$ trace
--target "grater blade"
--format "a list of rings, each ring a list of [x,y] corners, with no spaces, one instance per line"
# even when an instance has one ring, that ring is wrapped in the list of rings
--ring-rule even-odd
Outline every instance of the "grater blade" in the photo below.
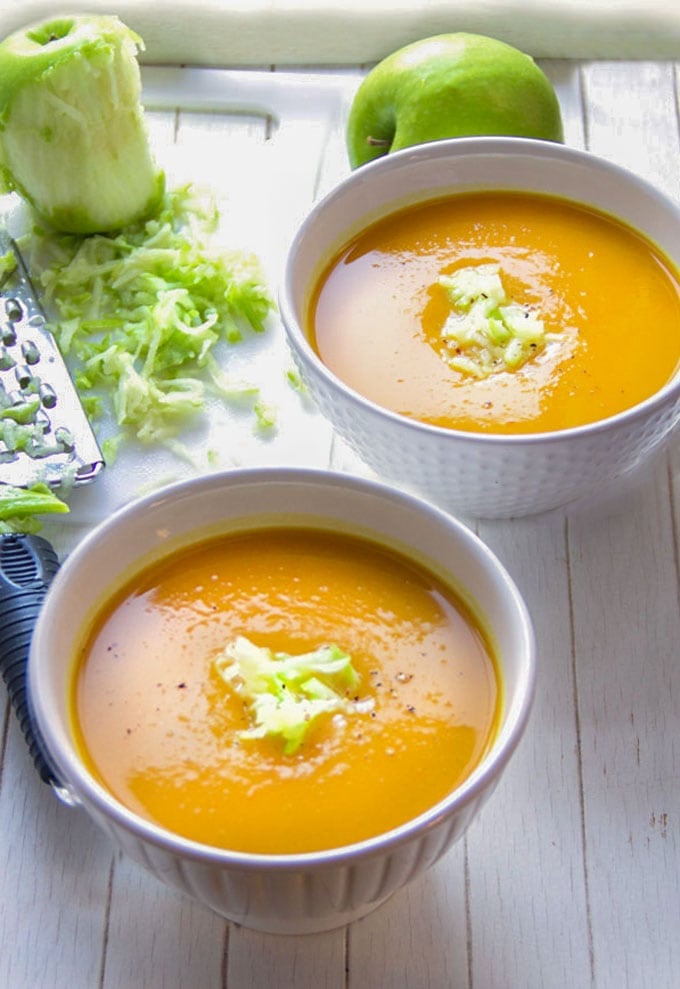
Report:
[[[17,265],[0,280],[0,483],[24,488],[41,481],[57,488],[60,484],[77,485],[92,481],[104,467],[103,457],[66,365],[53,337],[46,325],[46,319],[16,242],[0,230],[0,257],[10,251]]]

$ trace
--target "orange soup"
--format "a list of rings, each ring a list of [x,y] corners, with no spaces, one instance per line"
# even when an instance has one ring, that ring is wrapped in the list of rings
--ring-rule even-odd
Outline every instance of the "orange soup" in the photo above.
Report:
[[[107,789],[132,811],[178,834],[213,846],[258,853],[297,853],[337,847],[383,833],[431,807],[465,779],[489,749],[498,727],[501,692],[493,651],[484,631],[456,594],[426,570],[389,549],[357,537],[322,530],[269,528],[226,535],[156,562],[122,589],[93,622],[76,663],[72,700],[74,728],[85,762]],[[290,752],[277,734],[257,735],[251,706],[243,695],[244,668],[228,682],[222,674],[225,644],[244,640],[271,657],[297,657],[329,644],[350,657],[355,680],[340,679],[341,712],[323,712],[307,724],[304,739]],[[329,665],[313,676],[317,696],[329,697]]]
[[[576,204],[547,196],[510,192],[462,194],[404,209],[376,222],[344,248],[325,270],[309,304],[307,331],[313,345],[326,366],[361,395],[394,412],[446,428],[497,433],[528,433],[559,430],[607,418],[648,398],[674,376],[680,364],[680,291],[677,271],[647,240],[617,220]],[[459,339],[447,339],[447,327],[464,325],[464,311],[457,311],[444,284],[462,269],[471,270],[484,265],[497,267],[506,301],[543,326],[545,339],[520,366],[495,365],[488,374],[461,370]]]

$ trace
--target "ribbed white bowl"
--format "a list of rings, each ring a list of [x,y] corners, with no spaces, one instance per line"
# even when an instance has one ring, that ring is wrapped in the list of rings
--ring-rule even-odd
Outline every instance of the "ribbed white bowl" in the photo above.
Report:
[[[380,477],[423,494],[442,507],[473,517],[502,517],[530,514],[567,505],[611,490],[664,446],[680,418],[680,373],[653,397],[626,411],[596,423],[555,432],[525,435],[474,434],[420,423],[388,411],[359,395],[330,372],[312,348],[304,330],[305,310],[315,281],[336,250],[365,225],[395,208],[455,192],[486,189],[507,189],[548,193],[593,206],[622,220],[642,232],[680,269],[680,206],[633,173],[591,154],[558,144],[518,138],[465,138],[422,145],[382,157],[353,172],[315,206],[298,231],[291,246],[278,301],[293,356],[321,411],[362,459]]]
[[[523,732],[532,700],[535,662],[533,633],[528,612],[512,580],[496,558],[470,530],[420,499],[365,480],[316,470],[263,468],[225,473],[183,482],[132,504],[100,525],[66,560],[47,595],[32,641],[27,688],[39,730],[66,789],[122,849],[163,881],[182,890],[221,915],[246,926],[276,933],[306,933],[338,927],[368,912],[434,863],[463,832],[494,788]],[[502,720],[497,739],[483,762],[461,787],[420,817],[390,832],[345,848],[300,855],[258,855],[230,852],[191,842],[142,820],[117,802],[87,771],[74,744],[69,715],[68,690],[80,629],[111,588],[139,561],[217,533],[241,521],[284,521],[335,524],[382,539],[429,564],[460,592],[489,630],[497,644],[504,692]]]

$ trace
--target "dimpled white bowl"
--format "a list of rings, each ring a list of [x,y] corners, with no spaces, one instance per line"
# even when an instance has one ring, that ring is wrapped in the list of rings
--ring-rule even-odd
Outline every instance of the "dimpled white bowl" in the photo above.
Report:
[[[524,138],[460,138],[421,145],[382,157],[354,171],[316,204],[297,232],[289,252],[279,298],[281,314],[293,356],[319,408],[367,466],[381,478],[422,494],[442,507],[470,517],[508,517],[561,508],[609,493],[665,447],[680,417],[680,373],[648,400],[615,416],[582,427],[525,435],[478,434],[433,426],[390,412],[353,391],[326,367],[311,346],[305,330],[305,313],[311,292],[323,268],[342,245],[366,225],[400,207],[457,192],[490,189],[529,191],[551,194],[600,209],[642,232],[680,269],[680,206],[647,182],[617,165],[585,152],[557,144]]]
[[[485,545],[465,526],[420,499],[362,479],[315,470],[255,468],[184,481],[131,504],[95,529],[66,560],[48,592],[32,640],[28,672],[28,694],[40,735],[72,802],[81,805],[121,849],[156,876],[234,922],[267,932],[300,934],[335,928],[362,916],[436,862],[464,832],[495,787],[522,735],[532,702],[535,672],[534,637],[528,611],[509,575]],[[499,732],[489,752],[465,783],[421,816],[390,832],[351,846],[300,855],[262,855],[230,852],[188,841],[140,818],[120,804],[87,772],[74,741],[68,698],[80,630],[109,593],[140,561],[228,530],[237,523],[312,522],[370,535],[432,565],[470,604],[496,644],[503,698]]]

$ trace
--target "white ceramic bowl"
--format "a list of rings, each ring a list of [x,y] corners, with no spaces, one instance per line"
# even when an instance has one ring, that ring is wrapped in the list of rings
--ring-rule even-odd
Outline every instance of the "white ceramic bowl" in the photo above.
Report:
[[[414,421],[386,410],[358,394],[331,373],[312,348],[304,330],[304,314],[312,288],[326,263],[342,245],[368,223],[402,206],[457,192],[488,189],[523,190],[558,195],[612,214],[645,234],[680,269],[680,207],[641,178],[605,160],[562,145],[526,139],[485,137],[433,142],[382,157],[354,171],[314,207],[298,231],[290,248],[280,295],[280,309],[293,356],[319,408],[356,453],[379,477],[423,494],[442,507],[472,517],[502,517],[524,515],[560,507],[606,492],[635,471],[666,443],[680,416],[680,374],[651,398],[626,411],[590,425],[555,432],[524,435],[489,435],[450,430]]]
[[[28,671],[28,692],[40,735],[72,801],[81,804],[116,844],[160,879],[180,889],[227,918],[245,926],[275,933],[305,933],[334,928],[365,914],[434,863],[461,836],[496,785],[524,730],[533,694],[535,659],[533,633],[527,610],[510,577],[485,545],[467,528],[421,500],[365,480],[318,470],[260,468],[226,473],[183,482],[134,503],[100,525],[68,557],[49,590],[33,636]],[[74,744],[67,695],[80,628],[112,587],[141,560],[167,552],[205,536],[227,531],[236,521],[314,521],[372,535],[430,564],[465,597],[496,641],[504,695],[500,731],[490,751],[466,782],[425,814],[390,832],[348,847],[300,855],[259,855],[224,851],[183,839],[136,816],[113,798],[87,771]]]

